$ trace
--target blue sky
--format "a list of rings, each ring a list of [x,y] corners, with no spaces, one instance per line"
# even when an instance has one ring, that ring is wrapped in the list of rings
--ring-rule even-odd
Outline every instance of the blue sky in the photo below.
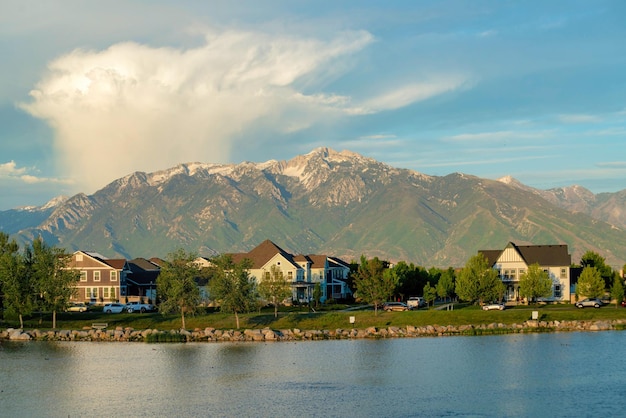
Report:
[[[113,180],[136,171],[157,171],[185,162],[230,163],[289,159],[321,146],[353,151],[394,166],[440,176],[458,172],[494,179],[509,175],[532,187],[543,189],[578,184],[596,193],[626,190],[626,1],[300,1],[45,1],[0,0],[0,201],[0,210],[26,205],[41,205],[56,195],[91,194]]]

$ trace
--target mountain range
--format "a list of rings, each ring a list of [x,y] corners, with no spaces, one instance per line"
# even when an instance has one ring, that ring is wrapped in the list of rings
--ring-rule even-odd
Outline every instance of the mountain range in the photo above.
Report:
[[[598,252],[612,266],[620,269],[626,259],[626,191],[595,194],[580,186],[540,190],[529,187],[510,177],[494,180],[458,173],[441,176],[431,176],[407,169],[396,168],[349,151],[338,152],[327,148],[320,148],[287,161],[248,162],[234,164],[188,163],[153,173],[136,172],[112,182],[92,195],[80,194],[67,198],[59,198],[42,207],[0,211],[0,229],[24,244],[41,235],[49,244],[72,250],[92,250],[109,257],[163,257],[179,247],[206,256],[228,252],[248,251],[267,238],[295,254],[330,254],[350,261],[359,259],[361,255],[436,267],[461,266],[480,249],[503,249],[509,241],[519,244],[567,244],[575,264],[587,250]]]

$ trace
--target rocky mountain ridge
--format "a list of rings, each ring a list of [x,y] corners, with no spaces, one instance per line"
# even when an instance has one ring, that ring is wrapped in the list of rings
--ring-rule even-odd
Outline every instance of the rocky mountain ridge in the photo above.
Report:
[[[460,266],[479,250],[503,248],[508,241],[524,244],[568,244],[575,263],[586,250],[597,251],[616,266],[626,261],[626,222],[622,209],[626,192],[596,195],[578,186],[544,191],[531,188],[511,178],[494,181],[459,173],[442,177],[425,175],[411,170],[395,168],[351,152],[320,148],[287,161],[232,164],[189,163],[152,173],[136,172],[114,181],[92,195],[78,194],[47,210],[40,218],[21,222],[19,230],[8,228],[17,213],[0,212],[0,227],[25,242],[42,235],[49,243],[70,249],[96,250],[109,257],[163,256],[179,246],[206,256],[223,252],[247,251],[268,238],[294,253],[329,253],[352,261],[362,254],[396,261],[401,260],[427,266]]]

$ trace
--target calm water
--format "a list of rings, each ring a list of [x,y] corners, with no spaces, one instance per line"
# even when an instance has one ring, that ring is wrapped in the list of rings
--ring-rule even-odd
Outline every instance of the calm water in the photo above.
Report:
[[[623,416],[626,410],[626,332],[601,332],[597,333],[578,333],[374,340],[262,343],[214,343],[168,344],[71,342],[63,343],[28,342],[24,343],[0,342],[0,417],[157,416],[211,416],[254,417],[258,416],[389,417],[424,416]]]

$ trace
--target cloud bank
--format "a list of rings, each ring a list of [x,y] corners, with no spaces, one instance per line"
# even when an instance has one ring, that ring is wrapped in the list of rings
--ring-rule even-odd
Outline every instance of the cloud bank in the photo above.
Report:
[[[32,101],[19,105],[32,115],[47,121],[55,133],[55,150],[60,171],[76,181],[78,190],[92,192],[114,179],[138,170],[152,171],[189,161],[228,162],[237,146],[235,139],[245,137],[247,141],[255,141],[254,129],[259,127],[277,134],[301,130],[323,120],[397,108],[458,87],[462,83],[457,79],[450,81],[438,79],[434,85],[415,83],[382,95],[376,107],[372,99],[354,104],[351,97],[314,90],[337,68],[347,69],[349,65],[334,66],[338,61],[346,61],[373,42],[373,35],[364,31],[344,32],[329,40],[270,35],[256,32],[227,31],[208,35],[203,45],[190,49],[158,48],[130,42],[116,44],[103,51],[76,50],[60,57],[49,64],[48,72],[30,93]]]

